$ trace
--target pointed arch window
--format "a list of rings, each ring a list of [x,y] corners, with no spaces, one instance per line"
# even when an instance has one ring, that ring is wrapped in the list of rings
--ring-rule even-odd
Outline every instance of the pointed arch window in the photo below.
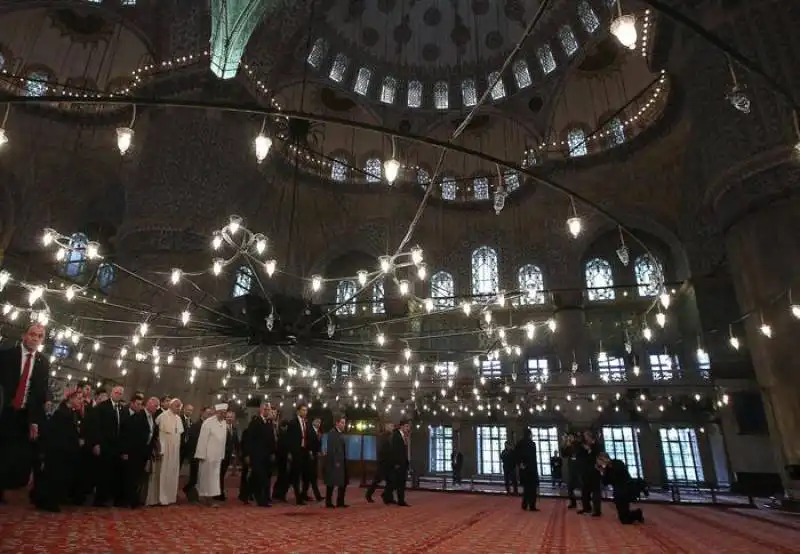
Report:
[[[581,0],[578,5],[578,15],[586,32],[593,33],[599,28],[600,22],[594,10],[587,0]]]
[[[343,158],[335,158],[331,164],[331,179],[335,181],[342,182],[346,180],[348,175],[349,169],[347,161]]]
[[[366,161],[364,169],[365,176],[367,183],[375,183],[380,182],[382,173],[382,164],[380,158],[371,158]]]
[[[537,50],[537,56],[544,74],[546,75],[552,72],[556,69],[556,62],[551,47],[546,44]]]
[[[394,77],[390,76],[386,76],[383,80],[381,90],[380,100],[382,103],[390,105],[394,103],[397,85],[397,81]]]
[[[384,290],[384,283],[381,279],[374,284],[372,291],[372,314],[384,314],[385,310],[384,297],[385,297]]]
[[[651,297],[659,295],[663,291],[664,285],[663,269],[659,261],[654,258],[649,254],[645,254],[638,257],[634,263],[634,271],[637,287],[638,295],[642,297]]]
[[[520,188],[520,180],[519,175],[516,171],[510,170],[505,172],[503,178],[505,187],[507,192],[512,192]]]
[[[567,137],[568,153],[570,157],[580,157],[588,154],[588,150],[585,135],[583,130],[579,128],[575,128],[568,131]]]
[[[506,96],[505,86],[500,73],[496,71],[489,74],[487,80],[488,84],[491,88],[491,93],[492,100],[500,100]]]
[[[443,177],[441,184],[441,194],[443,199],[448,200],[456,200],[456,180],[452,177]]]
[[[449,108],[449,94],[448,83],[445,81],[439,81],[434,84],[434,100],[435,108],[440,110],[444,110]]]
[[[462,99],[463,105],[467,107],[471,107],[477,105],[477,94],[475,82],[474,78],[468,78],[463,80],[461,85]]]
[[[33,71],[28,73],[25,85],[26,95],[30,97],[35,97],[44,96],[47,91],[47,82],[49,79],[49,75],[43,71]]]
[[[585,266],[585,278],[588,291],[588,299],[591,301],[606,301],[615,299],[614,281],[613,277],[612,266],[607,260],[600,258],[595,258],[588,261]]]
[[[572,28],[568,25],[563,25],[558,32],[558,37],[565,54],[570,58],[578,49],[578,43]]]
[[[532,81],[527,61],[523,59],[518,59],[512,63],[512,68],[517,86],[520,90],[531,85]]]
[[[497,293],[499,282],[498,255],[496,250],[488,246],[482,246],[473,251],[471,259],[472,271],[472,291],[474,295],[488,295]]]
[[[416,173],[418,185],[419,183],[423,188],[427,188],[431,181],[430,175],[425,169],[421,168],[417,168]]]
[[[519,303],[522,305],[529,305],[542,304],[545,302],[544,289],[543,274],[540,268],[532,264],[528,264],[521,267],[518,272],[518,280],[519,288],[522,293]]]
[[[97,274],[97,280],[98,286],[102,292],[107,293],[116,280],[116,269],[112,264],[104,263],[98,267]]]
[[[408,83],[407,96],[407,106],[410,108],[419,108],[422,103],[422,97],[423,87],[421,82],[415,80]]]
[[[251,268],[243,265],[238,268],[236,272],[232,293],[232,297],[236,298],[247,295],[251,292],[255,277]]]
[[[329,73],[329,78],[335,82],[340,83],[343,81],[349,62],[349,60],[344,53],[338,53],[335,57]]]
[[[339,281],[337,287],[335,301],[337,306],[341,306],[335,311],[339,315],[355,315],[356,311],[356,306],[354,300],[357,290],[356,282],[349,280]]]
[[[431,296],[436,310],[443,310],[455,308],[455,293],[454,280],[452,275],[445,271],[437,271],[431,278]]]
[[[73,233],[70,238],[68,250],[65,257],[65,262],[62,270],[64,275],[71,278],[78,278],[83,274],[85,269],[87,256],[88,238],[84,233]]]
[[[488,178],[484,177],[479,177],[474,179],[473,184],[473,192],[475,200],[489,200],[489,182]]]
[[[371,80],[372,74],[372,70],[366,67],[362,67],[358,70],[353,90],[358,94],[363,96],[367,94]]]
[[[618,146],[624,143],[626,139],[624,125],[619,117],[615,117],[608,122],[605,126],[605,128],[608,138],[609,147]]]
[[[326,41],[322,38],[315,39],[315,41],[307,57],[307,63],[317,69],[320,67],[326,51],[327,47]]]
[[[531,147],[526,150],[522,163],[522,167],[526,169],[533,166],[537,165],[538,161],[536,152],[535,147]]]

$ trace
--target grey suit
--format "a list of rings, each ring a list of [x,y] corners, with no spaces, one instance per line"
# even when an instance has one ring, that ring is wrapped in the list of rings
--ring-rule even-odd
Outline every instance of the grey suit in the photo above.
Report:
[[[337,488],[337,498],[336,507],[345,507],[345,492],[348,482],[347,467],[346,442],[341,432],[335,428],[328,433],[327,446],[327,453],[324,464],[324,478],[326,486],[326,506],[333,507],[332,499],[333,493],[333,489]]]

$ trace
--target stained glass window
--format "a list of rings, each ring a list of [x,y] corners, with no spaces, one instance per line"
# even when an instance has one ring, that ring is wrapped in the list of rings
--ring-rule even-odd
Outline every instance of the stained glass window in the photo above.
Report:
[[[471,78],[467,78],[462,81],[462,99],[464,106],[469,107],[477,105],[477,93],[476,89],[475,80]]]
[[[677,429],[673,428],[659,430],[661,441],[665,468],[668,481],[700,482],[704,480],[704,474],[701,459],[699,453],[697,438],[694,429],[686,428]]]
[[[543,304],[545,301],[543,290],[544,290],[543,275],[541,269],[532,264],[528,264],[521,267],[518,272],[518,284],[522,295],[519,299],[519,304],[524,305]]]
[[[537,55],[541,66],[544,73],[548,74],[556,69],[556,62],[551,49],[550,45],[544,45],[537,50]]]
[[[434,303],[435,309],[440,310],[451,309],[455,307],[455,289],[453,276],[449,273],[444,271],[440,271],[431,276],[431,297]]]
[[[652,381],[659,381],[670,380],[675,377],[677,367],[677,360],[668,354],[664,353],[665,354],[650,354],[649,358]]]
[[[499,273],[498,266],[498,255],[496,250],[488,246],[482,246],[473,251],[471,259],[472,271],[472,291],[474,295],[492,294],[496,294],[498,290]]]
[[[638,295],[642,297],[652,297],[658,295],[662,292],[664,284],[663,271],[660,263],[649,254],[645,254],[638,257],[634,263],[634,272],[637,285]]]
[[[569,150],[568,152],[570,157],[580,157],[588,154],[588,150],[585,135],[583,130],[579,128],[574,128],[569,131],[567,137],[567,142]]]
[[[517,87],[521,89],[525,88],[531,85],[532,81],[527,61],[523,59],[518,59],[513,62],[512,67]]]
[[[353,300],[357,291],[356,282],[349,280],[341,281],[337,285],[335,301],[337,306],[342,305],[335,311],[339,315],[355,315],[356,311],[356,306]]]
[[[337,158],[332,161],[331,166],[331,180],[342,182],[346,180],[348,173],[348,165],[347,160],[341,158]]]
[[[74,278],[80,277],[83,273],[85,268],[88,242],[88,237],[82,233],[75,233],[70,237],[69,248],[66,254],[63,270],[64,274],[69,277]]]
[[[622,382],[626,380],[626,367],[623,359],[618,357],[609,357],[606,353],[602,353],[597,356],[597,367],[599,378],[605,382]]]
[[[446,200],[456,200],[456,182],[454,178],[450,177],[443,177],[441,184],[441,191],[442,197]]]
[[[381,178],[382,170],[382,164],[380,158],[371,158],[366,161],[364,169],[365,177],[367,182],[371,183],[375,183],[380,182]]]
[[[519,174],[515,171],[509,171],[504,172],[504,182],[507,192],[513,192],[519,188],[520,184]]]
[[[473,180],[473,191],[475,200],[489,200],[489,182],[488,178],[484,177],[478,177]]]
[[[354,92],[360,95],[366,95],[369,89],[369,85],[371,80],[372,72],[369,68],[361,67],[358,71],[354,85]]]
[[[317,38],[313,44],[310,52],[307,57],[307,63],[315,68],[319,68],[321,64],[325,54],[326,48],[326,41],[321,38]]]
[[[232,295],[234,298],[243,296],[249,294],[252,289],[254,278],[252,270],[249,266],[241,266],[236,270],[234,285],[232,291]]]
[[[338,53],[335,57],[328,77],[339,84],[343,81],[349,62],[349,61],[346,55],[342,53]]]
[[[501,76],[499,72],[493,72],[488,75],[488,84],[491,88],[491,98],[494,100],[498,100],[503,98],[506,96],[505,87]]]
[[[423,88],[421,82],[416,80],[408,82],[407,97],[407,104],[409,108],[419,108],[422,103],[422,92]]]
[[[378,281],[373,285],[372,292],[372,314],[385,314],[384,295],[384,281]]]
[[[65,342],[57,340],[54,344],[52,351],[52,355],[57,358],[65,358],[69,357],[70,351],[69,345]]]
[[[453,431],[451,426],[431,426],[429,429],[429,471],[434,473],[439,472],[449,472],[451,469],[451,459],[453,451]]]
[[[27,96],[32,97],[44,96],[47,91],[47,86],[48,74],[42,71],[33,71],[28,74],[28,78],[25,85]]]
[[[549,379],[549,360],[546,358],[531,358],[527,360],[527,366],[528,382],[533,383],[546,383]]]
[[[615,117],[605,125],[605,130],[607,134],[609,146],[617,146],[623,144],[626,140],[624,127],[619,117]]]
[[[390,76],[385,76],[382,83],[381,89],[380,102],[390,105],[394,103],[397,85],[397,81],[394,77]]]
[[[572,28],[568,25],[564,25],[559,29],[558,34],[559,40],[565,53],[568,57],[572,56],[578,49],[578,44]]]
[[[611,459],[618,459],[624,461],[632,478],[641,478],[642,472],[641,460],[638,442],[638,434],[637,430],[629,426],[608,426],[602,428],[602,436],[603,446]]]
[[[536,445],[536,450],[538,470],[539,476],[546,477],[551,477],[551,471],[550,459],[555,455],[560,456],[560,452],[558,430],[554,425],[553,427],[530,427],[532,435],[532,439]]]
[[[434,102],[436,109],[448,109],[449,105],[448,83],[444,81],[439,81],[434,84]]]
[[[416,173],[417,177],[417,181],[424,189],[430,184],[431,180],[430,174],[426,170],[422,168],[417,168]]]
[[[539,162],[537,157],[535,148],[531,147],[525,151],[525,155],[522,163],[522,167],[526,169],[534,166]]]
[[[98,285],[101,291],[107,292],[114,283],[116,279],[116,269],[112,264],[104,263],[98,267],[97,278]]]
[[[502,466],[500,455],[508,439],[506,426],[497,425],[482,425],[476,427],[476,443],[477,465],[478,473],[482,475],[498,475],[502,474]]]
[[[591,301],[615,300],[615,294],[613,274],[611,265],[607,260],[600,258],[594,258],[587,262],[585,268],[585,273],[586,285],[588,289],[588,299]]]
[[[589,33],[593,33],[600,27],[600,22],[595,12],[587,0],[581,0],[578,5],[578,15],[585,30]]]

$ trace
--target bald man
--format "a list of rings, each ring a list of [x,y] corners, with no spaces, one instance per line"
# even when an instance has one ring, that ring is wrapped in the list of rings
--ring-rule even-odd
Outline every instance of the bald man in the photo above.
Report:
[[[19,343],[7,349],[0,351],[0,453],[0,503],[4,502],[3,494],[5,490],[22,488],[28,485],[34,457],[33,441],[37,440],[39,433],[39,425],[43,422],[45,403],[47,399],[48,381],[50,369],[47,358],[37,352],[45,338],[45,327],[40,324],[33,324],[26,330]]]

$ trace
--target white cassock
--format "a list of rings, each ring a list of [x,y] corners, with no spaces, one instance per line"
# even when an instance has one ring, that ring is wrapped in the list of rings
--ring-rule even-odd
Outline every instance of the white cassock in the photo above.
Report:
[[[225,454],[225,447],[227,436],[227,425],[224,420],[220,421],[215,415],[205,420],[202,425],[194,458],[200,459],[198,475],[197,492],[199,497],[213,497],[221,495],[220,480],[221,464]]]
[[[183,423],[180,416],[175,415],[172,411],[168,410],[159,415],[156,421],[158,428],[161,460],[160,467],[158,493],[159,505],[176,504],[180,470],[180,456],[181,436],[184,431]]]

